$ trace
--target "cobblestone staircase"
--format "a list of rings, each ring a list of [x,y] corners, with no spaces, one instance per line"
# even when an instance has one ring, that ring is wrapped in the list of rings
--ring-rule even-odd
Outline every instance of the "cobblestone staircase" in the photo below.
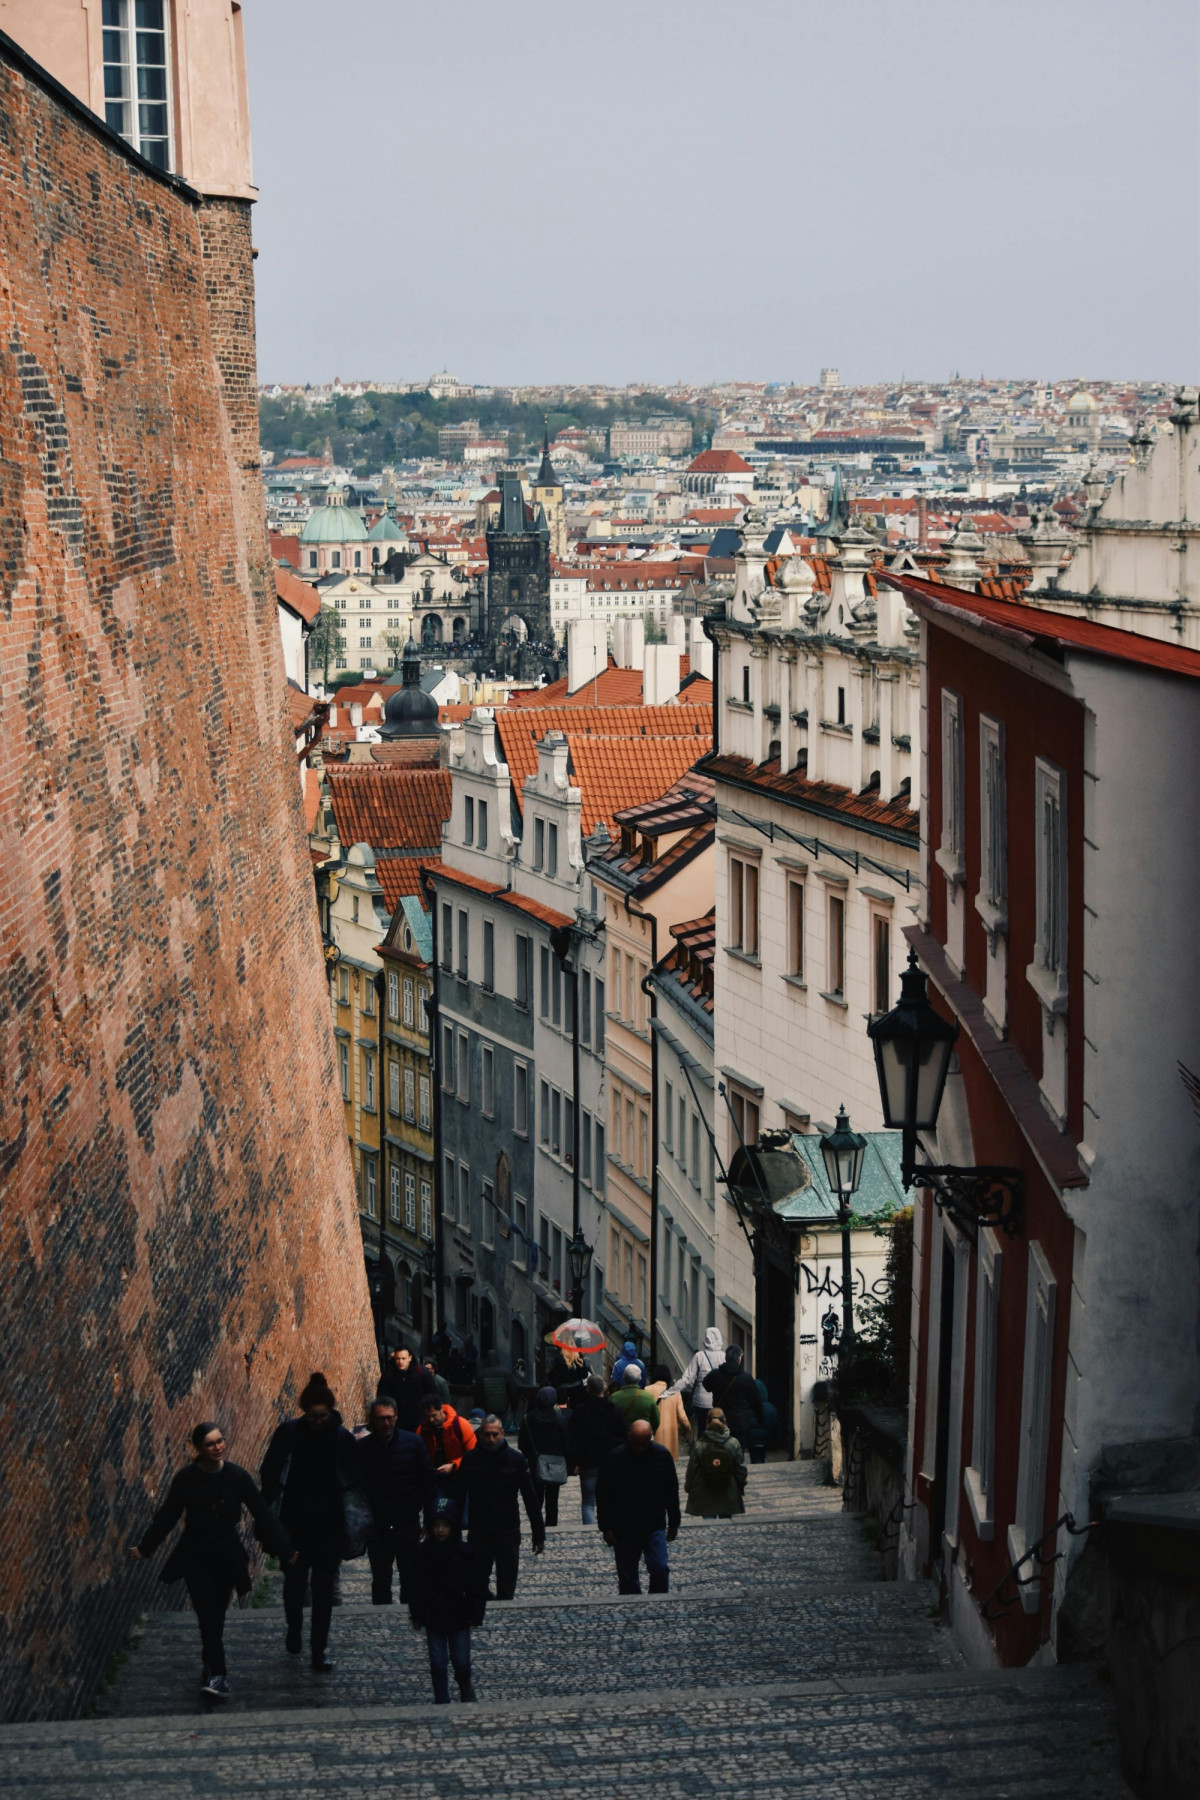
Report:
[[[96,1795],[158,1800],[213,1794],[448,1799],[489,1794],[543,1800],[792,1795],[835,1800],[915,1800],[934,1795],[987,1800],[1128,1800],[1116,1767],[1109,1695],[1081,1671],[1056,1668],[984,1674],[966,1669],[922,1584],[885,1583],[861,1522],[842,1513],[839,1492],[821,1487],[814,1464],[772,1464],[752,1470],[746,1517],[727,1523],[686,1520],[672,1554],[672,1593],[651,1599],[617,1596],[611,1555],[594,1530],[578,1524],[578,1486],[567,1487],[562,1523],[540,1560],[524,1554],[517,1600],[492,1608],[472,1647],[479,1706],[432,1708],[424,1644],[401,1608],[371,1608],[364,1564],[345,1567],[331,1645],[336,1670],[323,1678],[285,1654],[276,1576],[258,1605],[232,1614],[226,1636],[234,1698],[212,1714],[197,1699],[197,1638],[190,1612],[156,1613],[146,1620],[117,1679],[87,1721],[0,1728],[0,1795],[60,1800]]]

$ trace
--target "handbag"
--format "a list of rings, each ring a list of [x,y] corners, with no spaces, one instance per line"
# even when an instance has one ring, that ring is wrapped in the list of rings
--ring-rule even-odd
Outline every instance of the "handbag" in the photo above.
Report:
[[[537,1456],[537,1472],[539,1480],[546,1485],[562,1485],[567,1482],[569,1472],[566,1458],[560,1454],[542,1453]]]

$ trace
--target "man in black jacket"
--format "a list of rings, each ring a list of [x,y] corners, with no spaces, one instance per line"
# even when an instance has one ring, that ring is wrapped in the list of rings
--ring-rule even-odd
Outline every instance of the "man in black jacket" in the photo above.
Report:
[[[713,1396],[713,1404],[723,1409],[730,1432],[748,1452],[755,1423],[763,1424],[763,1402],[756,1383],[742,1368],[743,1352],[739,1346],[731,1345],[726,1348],[724,1363],[703,1378],[703,1385]]]
[[[526,1457],[505,1444],[503,1422],[493,1413],[480,1426],[476,1448],[465,1455],[459,1467],[455,1496],[460,1516],[466,1511],[469,1545],[478,1558],[481,1578],[486,1584],[495,1565],[497,1600],[512,1600],[517,1582],[521,1536],[518,1497],[524,1502],[531,1529],[531,1545],[534,1555],[542,1554],[545,1544],[545,1527],[532,1476]]]
[[[614,1549],[620,1594],[640,1594],[639,1564],[645,1558],[651,1594],[669,1591],[668,1544],[677,1537],[680,1523],[679,1489],[674,1460],[664,1447],[654,1442],[649,1420],[635,1420],[625,1444],[610,1452],[600,1467],[596,1493],[598,1524],[606,1542]]]
[[[418,1436],[398,1427],[395,1401],[384,1393],[373,1401],[368,1417],[370,1435],[356,1444],[356,1473],[371,1503],[375,1524],[367,1549],[372,1575],[372,1604],[391,1605],[393,1563],[399,1571],[401,1601],[405,1599],[405,1581],[410,1562],[419,1544],[422,1512],[434,1494],[435,1475],[428,1451]]]
[[[568,1424],[569,1459],[577,1467],[580,1481],[582,1520],[585,1525],[595,1523],[595,1495],[599,1469],[608,1453],[625,1441],[628,1425],[621,1412],[606,1395],[604,1378],[594,1375],[587,1378],[583,1394],[571,1413]]]
[[[402,1430],[415,1433],[422,1421],[422,1403],[424,1394],[437,1391],[433,1374],[414,1358],[410,1350],[402,1346],[394,1351],[390,1362],[380,1379],[379,1392],[389,1394],[396,1404],[397,1422]]]

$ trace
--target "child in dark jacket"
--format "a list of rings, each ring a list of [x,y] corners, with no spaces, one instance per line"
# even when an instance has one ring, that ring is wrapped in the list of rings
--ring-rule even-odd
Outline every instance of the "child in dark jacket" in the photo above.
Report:
[[[406,1590],[413,1627],[426,1631],[435,1704],[449,1704],[449,1667],[452,1663],[463,1703],[477,1700],[471,1677],[470,1631],[483,1622],[487,1597],[486,1583],[481,1579],[477,1558],[462,1541],[455,1504],[446,1496],[437,1497],[430,1510],[429,1534],[413,1557],[412,1572]]]

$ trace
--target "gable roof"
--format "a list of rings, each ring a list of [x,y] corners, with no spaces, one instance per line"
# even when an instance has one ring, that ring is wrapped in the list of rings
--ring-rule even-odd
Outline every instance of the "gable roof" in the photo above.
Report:
[[[320,613],[321,599],[315,589],[289,569],[283,567],[277,559],[274,563],[274,575],[277,600],[295,614],[307,625],[313,625]]]
[[[618,668],[610,655],[607,667],[572,693],[568,693],[567,676],[538,689],[519,690],[511,695],[507,709],[527,710],[533,708],[569,707],[574,708],[641,708],[644,688],[643,672],[639,669]],[[685,654],[680,657],[680,705],[711,708],[712,696],[711,683],[706,682],[701,690],[692,676],[690,658]]]
[[[518,808],[523,810],[525,780],[538,769],[537,746],[551,730],[562,731],[567,737],[572,778],[582,794],[582,829],[588,836],[602,819],[610,828],[618,810],[656,797],[712,748],[711,713],[700,707],[665,706],[580,708],[496,709],[496,730],[509,771]]]
[[[432,853],[440,848],[443,822],[451,815],[451,774],[443,768],[412,768],[401,764],[372,762],[326,765],[325,773],[339,839],[344,847],[363,841],[379,855],[388,852]]]
[[[729,450],[714,450],[710,449],[699,454],[688,466],[687,473],[732,473],[753,475],[753,470],[750,464],[736,452]]]

